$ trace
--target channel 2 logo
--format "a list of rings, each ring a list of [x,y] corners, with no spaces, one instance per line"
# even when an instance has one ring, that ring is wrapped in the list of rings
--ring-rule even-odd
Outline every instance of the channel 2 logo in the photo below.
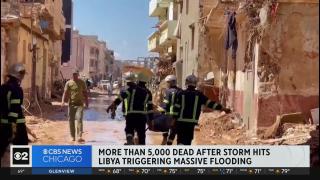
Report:
[[[30,149],[32,149],[28,146],[12,146],[11,149],[11,159],[10,157],[11,163],[11,167],[26,167],[31,166],[31,153]]]

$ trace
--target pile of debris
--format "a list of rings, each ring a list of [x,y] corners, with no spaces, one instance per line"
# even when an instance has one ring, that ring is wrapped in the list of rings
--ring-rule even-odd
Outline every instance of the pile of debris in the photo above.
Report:
[[[249,131],[247,129],[243,124],[239,115],[235,113],[229,114],[231,115],[218,112],[212,112],[208,113],[202,113],[199,122],[199,127],[200,131],[196,137],[197,144],[210,145],[310,145],[311,158],[310,156],[311,166],[319,166],[319,125],[311,124],[307,124],[302,121],[301,113],[295,113],[283,115],[279,117],[273,126],[266,128],[259,128],[256,135]]]
[[[202,113],[200,117],[199,124],[200,132],[197,140],[198,144],[217,144],[221,145],[236,144],[244,144],[245,140],[248,138],[243,124],[236,113],[229,114],[231,115],[218,112],[211,112],[209,113]]]
[[[274,123],[279,125],[276,125],[266,128],[259,128],[257,132],[257,136],[255,137],[248,131],[247,131],[238,114],[234,113],[230,114],[230,115],[222,113],[216,112],[209,113],[202,113],[200,117],[199,123],[200,131],[200,144],[244,144],[253,145],[258,144],[281,145],[293,145],[312,144],[316,147],[319,143],[319,137],[317,132],[319,132],[317,125],[310,124],[296,123],[288,123],[290,122],[281,123],[287,116],[283,116],[284,118],[280,119],[280,123]],[[313,139],[317,139],[317,141],[310,141]]]
[[[172,62],[167,60],[161,60],[163,61],[159,61],[158,65],[157,63],[158,69],[157,75],[162,79],[164,79],[166,76],[174,73],[174,71],[172,67]]]

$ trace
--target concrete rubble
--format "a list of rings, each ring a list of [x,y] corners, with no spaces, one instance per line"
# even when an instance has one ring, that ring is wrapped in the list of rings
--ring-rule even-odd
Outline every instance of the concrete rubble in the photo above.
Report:
[[[199,125],[199,134],[196,139],[198,144],[213,145],[310,145],[311,160],[311,164],[314,166],[319,164],[319,158],[318,154],[319,150],[319,126],[314,124],[292,123],[279,123],[276,129],[276,135],[272,138],[265,139],[258,136],[255,136],[245,128],[235,114],[228,115],[222,114],[218,112],[211,112],[209,113],[204,113],[200,116]]]

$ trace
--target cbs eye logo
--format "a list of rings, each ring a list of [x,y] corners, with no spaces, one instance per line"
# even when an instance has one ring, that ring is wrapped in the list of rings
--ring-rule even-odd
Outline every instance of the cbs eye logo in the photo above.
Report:
[[[29,148],[16,148],[16,147],[12,149],[12,164],[15,165],[29,165],[30,163],[30,153]]]

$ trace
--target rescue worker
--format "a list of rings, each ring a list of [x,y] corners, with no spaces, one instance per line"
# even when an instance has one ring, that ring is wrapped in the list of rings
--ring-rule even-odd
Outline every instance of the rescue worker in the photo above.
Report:
[[[168,88],[165,92],[165,96],[162,104],[162,108],[165,110],[165,114],[169,120],[168,124],[169,128],[169,132],[163,133],[163,135],[164,141],[161,143],[163,144],[172,145],[176,135],[176,118],[175,120],[174,116],[178,115],[178,112],[174,111],[174,107],[176,96],[177,93],[183,89],[178,88],[177,85],[177,79],[175,75],[169,75],[165,78],[165,82],[167,83],[167,88]]]
[[[84,104],[87,109],[89,105],[87,87],[85,82],[79,78],[79,72],[76,68],[73,72],[73,79],[69,80],[66,84],[64,90],[61,106],[63,107],[65,102],[68,102],[68,108],[69,126],[70,130],[71,140],[73,143],[76,139],[76,135],[77,136],[77,140],[79,143],[83,143],[85,141],[82,137],[83,131],[83,120]],[[74,122],[77,121],[77,123]]]
[[[0,107],[0,116],[1,120],[0,127],[0,142],[1,158],[2,158],[7,148],[11,142],[15,145],[28,145],[28,139],[26,123],[22,108],[23,99],[24,99],[23,95],[23,91],[20,85],[26,73],[24,65],[19,63],[12,65],[9,69],[8,78],[6,82],[1,86],[0,91],[0,100],[1,98]]]
[[[214,110],[218,110],[223,111],[226,113],[231,113],[230,109],[225,108],[220,104],[216,102],[210,100],[200,91],[196,90],[197,82],[197,77],[194,75],[188,75],[185,82],[187,89],[177,93],[177,97],[174,109],[180,113],[176,116],[177,120],[176,128],[177,132],[177,145],[191,145],[193,139],[194,133],[194,128],[198,123],[199,118],[201,111],[201,106],[204,105]]]
[[[146,90],[148,92],[148,96],[149,98],[147,104],[147,117],[149,121],[150,119],[150,122],[153,118],[153,109],[152,94],[150,90],[146,87],[146,83],[148,82],[148,77],[142,73],[139,73],[138,76],[138,80],[137,85],[142,88]]]
[[[107,112],[113,109],[114,110],[123,101],[125,108],[125,113],[124,113],[126,121],[126,125],[125,130],[127,142],[125,145],[133,145],[134,143],[133,139],[135,130],[138,135],[138,145],[145,145],[147,116],[148,109],[150,109],[148,102],[152,100],[152,98],[146,90],[136,85],[135,82],[137,78],[137,75],[131,72],[124,73],[124,77],[128,87],[125,91],[121,91],[120,95],[116,98],[114,102],[108,107]]]

